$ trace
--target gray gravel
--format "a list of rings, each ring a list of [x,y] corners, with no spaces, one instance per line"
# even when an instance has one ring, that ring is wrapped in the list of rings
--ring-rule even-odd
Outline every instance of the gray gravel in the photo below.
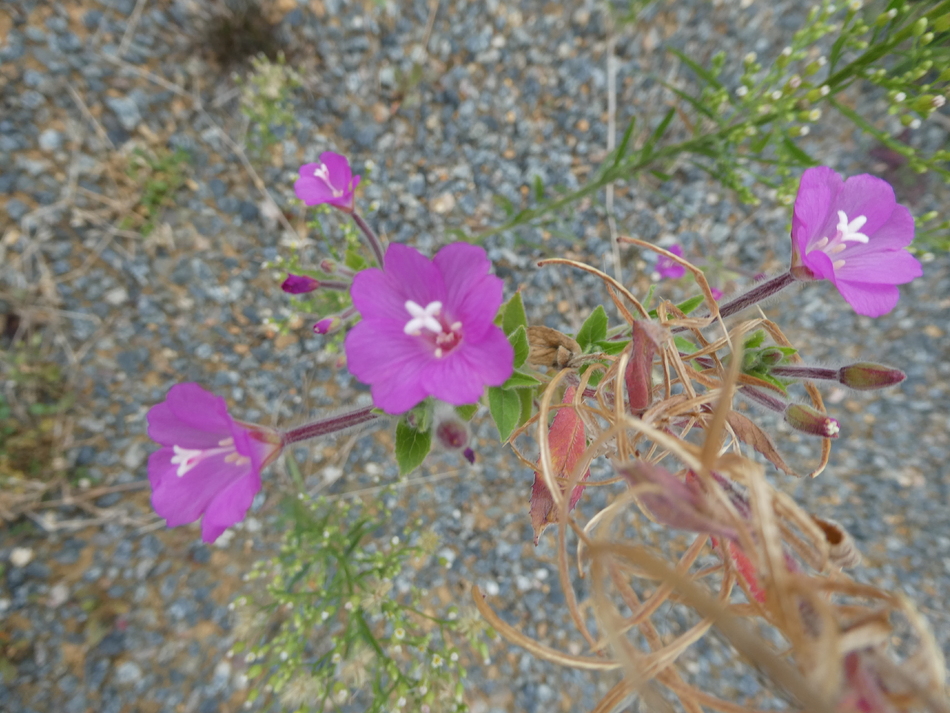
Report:
[[[47,306],[44,329],[81,389],[69,467],[83,466],[94,484],[131,484],[145,478],[144,414],[175,381],[197,380],[229,400],[243,419],[291,423],[340,404],[366,403],[369,395],[325,354],[305,323],[287,340],[268,338],[263,320],[287,312],[278,278],[260,264],[277,256],[284,238],[251,181],[207,117],[236,137],[241,127],[229,77],[194,55],[197,27],[190,2],[148,2],[127,42],[125,69],[106,59],[118,51],[136,3],[131,0],[92,2],[73,14],[63,4],[26,1],[0,15],[15,19],[0,48],[0,203],[7,260],[37,250],[27,269],[0,268],[3,292]],[[290,8],[279,27],[307,84],[298,96],[299,128],[287,134],[260,174],[284,210],[301,226],[292,187],[296,166],[331,148],[348,154],[358,168],[372,161],[371,181],[361,193],[368,220],[387,237],[431,252],[450,239],[448,229],[489,227],[503,220],[497,195],[519,206],[537,176],[548,186],[578,187],[596,168],[607,144],[606,20],[600,4],[583,1],[570,9],[532,0],[442,3],[425,54],[422,44],[430,2],[389,3],[367,15],[361,3],[325,0]],[[273,546],[271,495],[284,481],[272,472],[250,518],[222,548],[201,545],[195,528],[149,531],[120,521],[47,536],[30,524],[0,531],[0,630],[13,638],[0,640],[0,700],[4,711],[237,710],[243,699],[241,665],[223,656],[232,643],[227,607],[250,563]],[[868,557],[859,577],[906,593],[921,605],[948,655],[950,636],[945,599],[950,561],[948,445],[950,258],[938,254],[890,315],[874,321],[854,315],[829,285],[813,285],[767,310],[814,360],[870,359],[901,366],[909,375],[901,388],[872,396],[827,392],[844,430],[827,472],[814,482],[780,482],[811,510],[843,522]],[[532,474],[492,448],[493,429],[481,419],[477,466],[437,458],[427,472],[460,472],[430,486],[406,488],[400,511],[427,514],[452,565],[420,572],[419,587],[475,582],[489,593],[505,618],[550,645],[569,650],[580,639],[555,612],[561,603],[550,536],[534,549],[526,505]],[[776,54],[803,18],[800,3],[701,3],[690,0],[647,11],[643,26],[617,28],[618,127],[635,114],[655,124],[668,97],[658,80],[684,76],[671,57],[658,50],[666,42],[703,60],[725,44],[736,59],[753,48],[765,59]],[[614,211],[621,231],[666,245],[673,242],[751,274],[787,263],[787,208],[746,208],[687,164],[668,183],[619,187]],[[536,270],[536,257],[571,254],[603,266],[611,253],[601,195],[554,221],[492,238],[486,246],[511,291],[522,286],[532,321],[571,331],[606,295],[595,278],[561,269]],[[88,191],[116,197],[106,165],[117,152],[153,142],[189,150],[188,183],[149,240],[112,236],[77,212],[105,209]],[[493,674],[474,666],[468,686],[474,712],[582,710],[614,681],[551,667],[516,649],[496,655]],[[369,433],[357,439],[343,469],[333,442],[310,448],[312,482],[339,477],[335,491],[395,480],[396,466],[381,441]],[[829,165],[846,172],[879,171],[868,141],[836,125],[819,132],[813,147]],[[147,496],[140,493],[103,495],[96,504],[130,518],[147,516]],[[640,291],[649,283],[650,257],[625,250],[625,279]],[[814,456],[815,445],[775,426],[796,464]],[[208,112],[129,68],[147,71],[200,96]],[[930,123],[912,139],[932,145],[948,140],[944,124]],[[926,190],[916,197],[915,212],[949,205]],[[883,117],[885,107],[874,97],[861,97],[862,107]],[[66,507],[51,512],[60,521],[86,516]],[[14,548],[30,548],[32,560],[15,566]],[[424,67],[418,85],[404,85],[416,62]],[[53,280],[53,294],[41,294],[41,273]],[[715,642],[699,666],[716,666]],[[607,496],[591,493],[586,510]]]

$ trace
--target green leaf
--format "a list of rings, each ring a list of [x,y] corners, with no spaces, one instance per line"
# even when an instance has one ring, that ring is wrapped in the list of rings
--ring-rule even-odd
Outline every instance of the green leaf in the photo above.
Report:
[[[403,476],[409,473],[422,464],[431,449],[431,435],[428,431],[420,432],[410,426],[404,418],[396,425],[395,453],[400,472]]]
[[[518,371],[515,371],[512,375],[500,388],[507,390],[527,388],[533,388],[539,385],[541,382],[537,379],[531,376]]]
[[[688,354],[698,351],[696,345],[683,337],[676,336],[674,339],[674,343],[679,351]]]
[[[368,267],[368,263],[364,257],[354,249],[348,249],[345,254],[344,261],[345,266],[350,269],[356,271],[362,270]]]
[[[804,166],[811,167],[819,165],[819,162],[814,159],[786,136],[782,140],[783,145],[788,152],[795,160],[799,164]]]
[[[479,406],[478,402],[473,404],[463,405],[455,408],[456,412],[459,416],[461,418],[466,421],[470,421],[476,413]]]
[[[620,142],[615,151],[615,156],[613,164],[613,167],[617,167],[625,154],[636,125],[636,117],[633,117],[627,127]]]
[[[604,340],[596,342],[596,346],[604,353],[610,355],[615,355],[621,353],[626,346],[630,343],[630,340],[618,340],[614,341]]]
[[[599,341],[606,340],[608,320],[606,313],[602,305],[598,306],[585,321],[578,332],[576,339],[581,348],[585,351],[593,344]]]
[[[544,200],[545,192],[545,187],[540,175],[535,175],[533,183],[535,202],[541,202]]]
[[[689,314],[702,304],[705,296],[699,295],[688,299],[678,304],[677,308],[685,314]]]
[[[644,158],[651,157],[654,147],[657,143],[664,135],[675,114],[675,108],[671,108],[666,114],[663,119],[646,142],[640,152]]]
[[[520,293],[518,291],[508,302],[503,309],[502,328],[506,335],[511,335],[519,326],[527,329],[527,319]]]
[[[677,56],[682,61],[690,67],[695,73],[709,84],[721,90],[723,86],[716,76],[707,70],[683,53],[673,48],[668,48],[669,51]]]
[[[506,442],[514,430],[519,425],[522,412],[522,407],[520,391],[507,391],[499,387],[490,387],[488,391],[490,412],[499,432],[501,441]]]
[[[744,349],[748,350],[755,349],[762,345],[766,337],[766,334],[764,330],[758,330],[747,338],[744,343]]]
[[[519,397],[521,406],[518,426],[522,425],[529,420],[532,414],[534,391],[533,389],[522,389],[516,391]]]
[[[525,328],[519,325],[508,337],[508,338],[514,349],[514,368],[519,368],[524,364],[528,357],[530,352],[530,346]]]

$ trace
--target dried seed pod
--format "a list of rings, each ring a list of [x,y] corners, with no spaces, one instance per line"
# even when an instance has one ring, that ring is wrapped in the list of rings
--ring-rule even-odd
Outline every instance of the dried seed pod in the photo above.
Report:
[[[833,564],[843,569],[858,566],[862,561],[862,556],[852,537],[841,524],[834,520],[819,518],[813,515],[811,517],[823,532],[829,546],[829,558]]]
[[[543,326],[532,326],[527,329],[530,350],[528,361],[531,365],[565,368],[575,356],[580,354],[582,350],[575,340],[554,329]]]

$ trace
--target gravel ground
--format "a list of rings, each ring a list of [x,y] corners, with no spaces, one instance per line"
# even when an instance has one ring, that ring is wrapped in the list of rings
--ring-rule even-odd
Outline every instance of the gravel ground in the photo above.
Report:
[[[332,406],[368,403],[368,394],[337,366],[302,319],[285,335],[264,324],[287,310],[274,273],[263,267],[289,240],[219,127],[237,137],[242,127],[230,74],[201,58],[200,3],[155,0],[22,2],[0,7],[0,272],[3,308],[30,315],[72,377],[79,396],[64,469],[81,467],[94,486],[124,486],[95,500],[96,512],[65,506],[46,510],[45,532],[30,520],[0,531],[0,707],[5,711],[235,711],[246,696],[240,663],[223,657],[232,642],[227,605],[240,589],[240,575],[279,538],[269,527],[280,476],[271,474],[250,518],[219,546],[202,546],[195,527],[166,531],[150,517],[143,483],[147,453],[144,414],[175,381],[197,380],[228,399],[242,419],[293,423]],[[387,238],[431,251],[449,239],[450,228],[487,228],[503,220],[496,195],[521,206],[535,181],[575,188],[593,173],[607,147],[606,17],[597,3],[443,1],[427,35],[431,4],[279,0],[273,7],[291,62],[306,79],[295,110],[300,125],[253,164],[294,227],[306,230],[291,189],[296,167],[330,148],[349,154],[357,168],[372,161],[371,183],[362,191],[368,218]],[[816,360],[870,359],[898,365],[909,373],[902,387],[877,395],[826,392],[844,430],[826,473],[814,481],[781,481],[810,510],[840,520],[855,536],[868,561],[858,577],[904,592],[923,607],[946,654],[950,654],[950,623],[943,594],[950,580],[950,535],[948,449],[950,258],[938,254],[892,313],[875,321],[853,315],[829,284],[813,285],[766,310]],[[551,539],[532,547],[526,504],[531,473],[491,447],[493,430],[481,419],[477,466],[437,458],[424,472],[433,483],[405,488],[400,508],[426,516],[454,556],[450,567],[420,570],[417,585],[448,593],[461,581],[481,584],[507,619],[548,644],[579,651],[579,638],[561,618]],[[635,114],[656,123],[669,96],[656,79],[682,80],[677,62],[658,49],[668,43],[704,61],[722,45],[737,59],[750,49],[772,58],[803,19],[801,4],[682,1],[651,9],[640,26],[616,27],[618,126]],[[787,209],[744,207],[686,164],[667,182],[619,186],[614,209],[619,229],[754,273],[778,268],[788,260]],[[590,276],[532,267],[537,256],[571,255],[604,265],[610,252],[602,195],[549,224],[491,238],[486,246],[511,291],[523,286],[531,320],[571,331],[606,294]],[[612,681],[554,668],[515,648],[470,671],[469,696],[475,712],[585,710]],[[173,207],[161,211],[148,238],[115,228],[139,201],[124,172],[134,148],[187,148],[191,157]],[[384,434],[371,433],[310,448],[310,482],[334,481],[335,492],[397,479]],[[816,133],[813,146],[829,165],[848,172],[885,170],[871,156],[872,144],[838,124]],[[909,184],[904,197],[919,212],[949,205],[929,184]],[[648,285],[649,257],[624,251],[625,280],[641,291]],[[816,449],[775,425],[792,460],[803,463]],[[923,144],[947,143],[945,124],[932,121],[912,137]],[[855,97],[861,107],[883,116],[885,107],[875,97]]]

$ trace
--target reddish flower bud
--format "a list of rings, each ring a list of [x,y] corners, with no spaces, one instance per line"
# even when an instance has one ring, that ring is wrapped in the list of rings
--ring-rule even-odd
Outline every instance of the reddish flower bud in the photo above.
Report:
[[[838,381],[847,387],[857,390],[873,390],[895,385],[905,380],[906,374],[898,369],[870,362],[859,362],[841,368],[838,372]]]
[[[433,413],[434,427],[434,433],[437,443],[446,450],[457,451],[463,451],[463,455],[468,458],[465,452],[468,448],[470,437],[469,427],[466,421],[459,417],[453,407],[443,403],[438,403]]]
[[[837,438],[839,434],[839,424],[837,420],[809,406],[801,404],[791,404],[785,409],[784,419],[791,427],[801,432],[828,438]]]
[[[336,329],[341,323],[340,317],[335,316],[331,316],[318,321],[313,327],[313,333],[318,334],[325,335]]]
[[[628,363],[624,377],[630,412],[636,415],[641,415],[650,405],[652,401],[652,365],[657,346],[657,341],[652,334],[656,326],[640,320],[633,323],[630,359]]]
[[[281,289],[285,292],[291,294],[302,294],[312,292],[320,287],[320,282],[310,276],[288,273],[288,276],[282,284]]]

